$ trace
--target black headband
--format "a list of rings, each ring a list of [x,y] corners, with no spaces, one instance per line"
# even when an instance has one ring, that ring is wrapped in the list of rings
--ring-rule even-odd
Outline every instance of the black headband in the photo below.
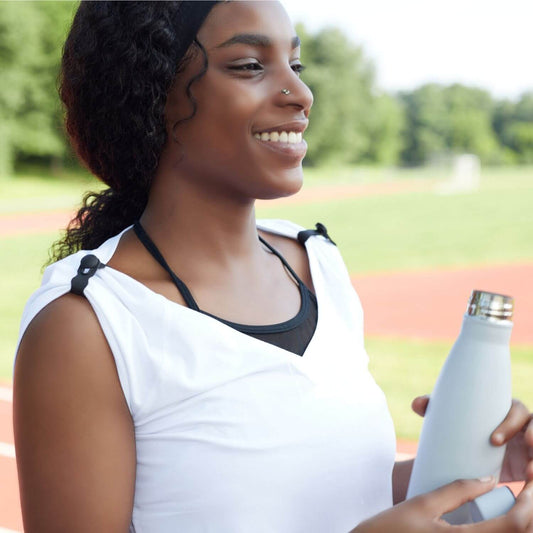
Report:
[[[177,11],[175,21],[176,27],[180,34],[180,43],[176,52],[177,63],[182,59],[193,42],[200,28],[211,10],[218,1],[208,1],[182,0]]]

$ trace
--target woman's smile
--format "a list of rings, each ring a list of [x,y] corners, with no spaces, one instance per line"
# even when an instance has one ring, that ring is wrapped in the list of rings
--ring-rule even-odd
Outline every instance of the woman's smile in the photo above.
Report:
[[[297,133],[293,131],[288,132],[287,131],[269,133],[265,132],[261,134],[258,133],[254,134],[254,139],[264,148],[283,157],[292,159],[295,161],[299,161],[303,159],[307,150],[307,143],[303,140],[301,132]]]
[[[253,133],[254,139],[258,141],[261,145],[279,155],[297,160],[301,160],[305,156],[307,149],[307,144],[303,138],[303,133],[307,127],[309,121],[296,121],[266,128],[260,128]]]

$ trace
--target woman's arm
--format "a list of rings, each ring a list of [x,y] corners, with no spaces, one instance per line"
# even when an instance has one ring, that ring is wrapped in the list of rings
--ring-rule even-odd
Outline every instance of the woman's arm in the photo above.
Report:
[[[68,532],[128,532],[133,502],[136,460],[133,423],[121,388],[112,354],[90,304],[83,298],[68,294],[51,303],[36,316],[25,333],[18,352],[14,378],[14,418],[15,440],[24,527],[25,533]]]
[[[414,458],[409,460],[401,461],[396,461],[393,470],[392,478],[393,500],[393,504],[395,505],[405,500],[408,486],[414,461]]]

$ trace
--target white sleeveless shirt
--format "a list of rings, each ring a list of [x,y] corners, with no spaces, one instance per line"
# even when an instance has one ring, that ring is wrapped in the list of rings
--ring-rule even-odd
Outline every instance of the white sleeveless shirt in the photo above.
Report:
[[[363,318],[361,306],[336,246],[321,236],[311,236],[305,243],[318,304],[317,330],[302,357],[242,333],[209,316],[170,301],[130,277],[107,266],[91,277],[84,293],[95,312],[115,358],[119,379],[135,425],[137,464],[134,506],[130,531],[138,533],[345,533],[367,518],[392,505],[391,478],[395,452],[394,431],[384,396],[370,375],[363,340]],[[47,267],[41,287],[30,298],[23,314],[20,337],[36,314],[51,301],[68,292],[82,257],[89,252],[83,250]],[[266,231],[294,238],[302,228],[286,221],[258,221],[258,227]],[[122,234],[118,234],[92,252],[105,264],[112,257]]]

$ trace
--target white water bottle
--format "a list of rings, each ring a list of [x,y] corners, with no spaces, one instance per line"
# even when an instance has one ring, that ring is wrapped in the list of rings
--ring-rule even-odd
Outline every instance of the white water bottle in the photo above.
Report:
[[[506,446],[493,446],[490,442],[490,436],[507,414],[511,405],[511,370],[509,344],[512,327],[513,299],[507,296],[474,290],[471,295],[460,333],[445,362],[431,396],[425,416],[407,495],[407,499],[428,492],[460,478],[479,478],[489,476],[499,477]],[[490,512],[478,513],[479,509],[486,509],[486,505],[477,507],[472,503],[444,516],[447,521],[454,524],[469,523],[490,517]],[[498,509],[498,515],[506,512],[515,502],[511,492],[505,488],[494,490],[493,501],[500,500],[492,506]]]

